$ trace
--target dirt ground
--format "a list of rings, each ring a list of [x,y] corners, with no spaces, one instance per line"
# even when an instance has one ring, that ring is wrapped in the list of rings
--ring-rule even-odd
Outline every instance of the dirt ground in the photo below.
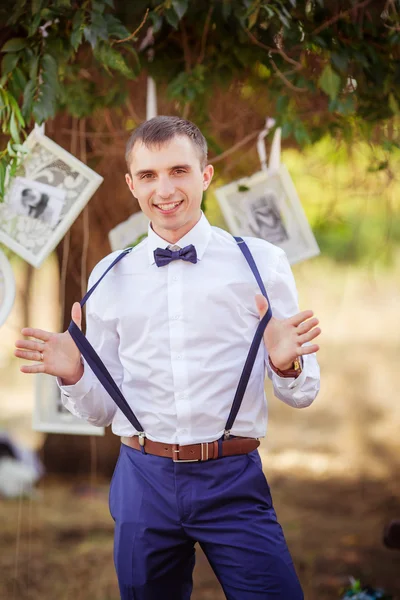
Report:
[[[400,259],[390,272],[339,267],[321,258],[294,267],[302,308],[312,307],[320,318],[323,331],[319,356],[322,374],[321,392],[312,407],[298,411],[273,398],[269,386],[269,418],[268,433],[261,447],[264,469],[270,484],[276,510],[283,528],[308,600],[335,600],[352,576],[372,585],[381,587],[400,600],[400,552],[387,550],[382,543],[383,526],[392,518],[400,518],[400,405],[398,392],[400,281]],[[113,522],[108,512],[108,481],[46,478],[40,483],[35,499],[0,500],[0,599],[11,600],[89,600],[115,600],[119,597],[112,561]],[[18,372],[18,362],[10,358],[10,345],[19,324],[19,317],[15,315],[0,336],[0,425],[28,444],[40,445],[42,436],[31,431],[32,383]],[[220,600],[224,597],[204,556],[198,549],[193,600]],[[45,317],[37,326],[46,326]]]

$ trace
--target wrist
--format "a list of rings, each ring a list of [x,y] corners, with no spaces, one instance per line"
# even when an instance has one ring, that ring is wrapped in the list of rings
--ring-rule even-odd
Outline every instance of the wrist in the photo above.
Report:
[[[62,377],[61,379],[61,383],[63,386],[67,386],[74,385],[82,378],[84,371],[84,367],[81,361],[80,361],[75,373],[73,375],[66,377]]]
[[[271,368],[278,376],[285,377],[293,377],[295,378],[299,376],[302,371],[302,361],[301,357],[296,357],[296,359],[289,364],[283,365],[278,366],[273,363],[269,356],[269,364]]]

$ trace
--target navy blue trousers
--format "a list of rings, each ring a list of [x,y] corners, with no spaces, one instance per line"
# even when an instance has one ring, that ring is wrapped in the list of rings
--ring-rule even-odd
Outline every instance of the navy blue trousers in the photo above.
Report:
[[[221,585],[228,600],[303,600],[303,594],[280,526],[273,508],[269,486],[263,473],[258,452],[197,463],[174,463],[171,459],[144,454],[121,443],[121,449],[110,487],[110,511],[115,523],[114,559],[122,600],[190,600],[192,588],[192,573],[195,561],[194,544],[198,542],[206,555]]]

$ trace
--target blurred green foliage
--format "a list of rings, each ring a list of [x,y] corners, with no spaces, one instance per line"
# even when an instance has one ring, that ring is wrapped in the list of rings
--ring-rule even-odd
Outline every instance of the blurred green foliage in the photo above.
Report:
[[[226,88],[234,81],[241,81],[244,98],[265,98],[274,105],[274,116],[283,129],[283,137],[290,137],[301,146],[315,142],[328,133],[352,139],[356,131],[368,139],[374,134],[374,125],[397,118],[400,112],[399,1],[366,0],[359,2],[316,0],[143,0],[128,2],[120,0],[18,0],[0,5],[0,50],[1,54],[0,99],[0,123],[8,143],[0,151],[0,197],[4,189],[6,167],[10,163],[14,172],[22,149],[21,143],[35,120],[38,124],[63,111],[81,119],[107,107],[118,107],[127,100],[128,82],[146,68],[157,81],[168,83],[167,92],[181,114],[189,114],[206,133],[211,148],[217,147],[207,109],[216,86]],[[395,148],[399,143],[397,136],[382,129],[380,143]]]

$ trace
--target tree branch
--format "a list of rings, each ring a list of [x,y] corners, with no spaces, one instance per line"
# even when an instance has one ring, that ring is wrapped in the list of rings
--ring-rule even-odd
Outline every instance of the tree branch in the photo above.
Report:
[[[349,9],[342,11],[321,25],[311,32],[311,35],[315,35],[319,33],[323,30],[329,27],[336,22],[359,8],[362,8],[370,4],[373,0],[363,0]]]
[[[276,49],[268,46],[259,41],[247,28],[244,28],[245,31],[254,44],[268,51],[269,53],[281,55],[285,60],[296,67],[296,70],[299,70],[303,68],[303,65],[299,62],[293,59],[286,54],[283,49],[278,47]]]
[[[205,23],[201,40],[201,48],[199,56],[197,62],[197,64],[201,64],[204,59],[205,54],[206,42],[210,25],[212,13],[214,7],[210,5],[205,21]]]
[[[295,91],[301,93],[309,92],[310,91],[306,88],[300,88],[291,83],[285,76],[285,74],[280,71],[275,63],[271,58],[270,61],[277,75],[285,84],[288,87],[293,91]]]
[[[142,21],[135,31],[126,38],[125,38],[121,40],[118,40],[114,43],[121,43],[129,41],[135,37],[137,33],[138,33],[145,23],[147,19],[149,12],[150,9],[148,8],[147,7],[146,12],[142,20]]]

